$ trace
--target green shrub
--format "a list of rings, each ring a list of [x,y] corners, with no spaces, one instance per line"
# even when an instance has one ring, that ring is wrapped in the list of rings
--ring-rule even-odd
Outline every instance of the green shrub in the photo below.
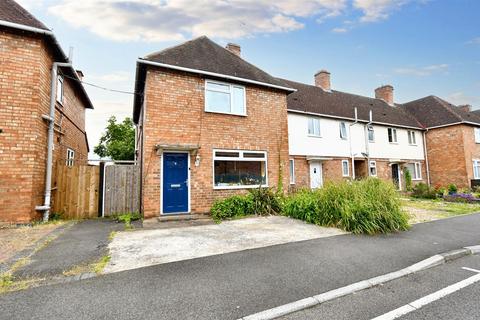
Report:
[[[397,193],[393,185],[375,178],[371,178],[363,180],[350,182],[332,183],[327,183],[323,188],[316,191],[301,191],[290,196],[285,200],[284,209],[285,215],[319,225],[337,227],[353,233],[364,233],[368,234],[383,233],[408,229],[408,215],[401,210],[401,204]]]
[[[412,177],[410,171],[408,169],[404,169],[404,174],[406,189],[408,191],[412,191]]]
[[[280,192],[277,193],[273,188],[261,188],[250,189],[249,193],[252,199],[253,205],[253,214],[260,215],[268,215],[277,214],[281,212],[281,197],[282,197]]]
[[[115,219],[119,222],[125,223],[125,227],[126,229],[130,229],[132,228],[131,223],[131,221],[135,221],[141,219],[141,217],[140,213],[136,212],[133,212],[129,213],[119,214],[115,215]]]
[[[431,199],[435,199],[439,196],[438,195],[437,191],[433,188],[430,187],[426,184],[422,182],[420,183],[419,183],[413,188],[413,192],[412,196],[416,198]]]
[[[448,188],[449,193],[457,193],[458,189],[456,185],[454,184],[450,184],[449,183]]]
[[[211,209],[211,214],[214,221],[219,222],[225,219],[244,216],[248,215],[253,214],[254,210],[253,208],[254,206],[253,198],[251,194],[245,195],[237,195],[224,199],[215,201]]]

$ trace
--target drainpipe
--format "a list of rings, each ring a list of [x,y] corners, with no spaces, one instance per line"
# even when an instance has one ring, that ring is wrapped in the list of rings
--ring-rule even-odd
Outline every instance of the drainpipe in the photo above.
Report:
[[[424,153],[426,168],[427,178],[427,182],[428,186],[431,186],[430,176],[429,163],[427,149],[427,145],[426,134],[428,131],[428,127],[423,133],[423,139]]]
[[[71,68],[72,66],[71,62],[66,63],[58,62],[54,62],[52,67],[51,74],[51,81],[50,104],[49,115],[43,115],[42,118],[49,122],[48,133],[47,161],[46,165],[45,186],[44,205],[35,207],[37,211],[43,211],[43,221],[47,222],[49,218],[51,197],[51,184],[53,165],[54,126],[55,114],[56,93],[57,85],[57,76],[59,67],[67,67]]]
[[[349,143],[351,160],[352,170],[352,180],[356,179],[355,178],[355,170],[354,163],[355,157],[352,150],[352,140],[351,129],[354,125],[358,123],[358,113],[357,108],[356,106],[354,110],[355,116],[355,121],[349,125]]]
[[[373,120],[371,119],[373,118],[372,114],[372,110],[370,110],[369,113],[369,122],[365,125],[364,129],[365,133],[365,144],[367,159],[367,168],[368,176],[370,176],[370,162],[369,145],[369,141],[368,134],[369,130],[368,129],[371,124]]]

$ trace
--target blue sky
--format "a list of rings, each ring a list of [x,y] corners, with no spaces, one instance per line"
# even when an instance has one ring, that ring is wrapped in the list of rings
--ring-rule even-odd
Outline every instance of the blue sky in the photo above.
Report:
[[[401,103],[432,94],[457,104],[469,103],[480,109],[480,1],[472,0],[310,0],[302,1],[280,0],[272,1],[258,0],[206,1],[167,0],[21,0],[20,3],[53,30],[67,53],[69,45],[74,47],[74,65],[86,73],[85,81],[115,89],[133,91],[136,58],[204,34],[223,45],[230,41],[241,44],[243,58],[273,75],[312,84],[314,72],[325,68],[331,72],[333,89],[369,96],[373,96],[374,88],[384,84],[392,84],[395,89],[395,101]],[[87,113],[87,130],[91,147],[96,144],[108,117],[113,114],[120,118],[131,115],[133,96],[105,91],[86,86],[96,109]]]

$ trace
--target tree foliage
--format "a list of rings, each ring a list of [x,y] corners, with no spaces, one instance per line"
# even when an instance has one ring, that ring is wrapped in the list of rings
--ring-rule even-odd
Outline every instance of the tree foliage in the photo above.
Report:
[[[134,160],[135,146],[135,130],[133,122],[131,118],[127,118],[122,122],[117,122],[116,116],[111,116],[105,130],[101,137],[98,145],[94,147],[94,153],[103,158],[107,157],[113,160]]]

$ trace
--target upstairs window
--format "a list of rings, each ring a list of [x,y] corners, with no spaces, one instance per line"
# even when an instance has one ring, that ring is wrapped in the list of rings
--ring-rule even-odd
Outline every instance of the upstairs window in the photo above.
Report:
[[[71,149],[67,149],[66,162],[66,166],[71,167],[74,165],[75,153],[75,151]]]
[[[376,162],[374,161],[370,161],[369,166],[369,170],[370,176],[376,177],[377,175],[377,171]]]
[[[408,142],[410,145],[414,145],[418,144],[416,142],[416,136],[414,131],[407,131],[408,137]]]
[[[347,128],[345,122],[342,122],[339,124],[340,128],[340,138],[346,140],[347,138]]]
[[[476,143],[480,143],[480,128],[474,128],[475,141]]]
[[[473,165],[474,179],[480,179],[480,160],[473,160]]]
[[[374,142],[375,140],[375,134],[373,126],[369,125],[368,128],[368,138],[369,142]]]
[[[63,104],[64,100],[64,79],[62,76],[58,76],[57,78],[56,99],[59,103]]]
[[[342,173],[343,177],[348,177],[349,175],[349,161],[347,160],[342,160]]]
[[[267,153],[259,151],[241,151],[237,150],[233,151],[224,151],[218,150],[214,152],[214,189],[221,189],[250,188],[261,186],[266,187],[267,185]]]
[[[397,130],[394,128],[388,128],[388,141],[391,143],[396,143],[398,142],[397,137]]]
[[[320,125],[320,119],[318,118],[308,118],[308,135],[311,136],[319,137],[321,136]]]
[[[238,115],[246,115],[246,108],[245,87],[237,85],[216,82],[207,80],[205,87],[205,111],[210,112],[231,114]]]

